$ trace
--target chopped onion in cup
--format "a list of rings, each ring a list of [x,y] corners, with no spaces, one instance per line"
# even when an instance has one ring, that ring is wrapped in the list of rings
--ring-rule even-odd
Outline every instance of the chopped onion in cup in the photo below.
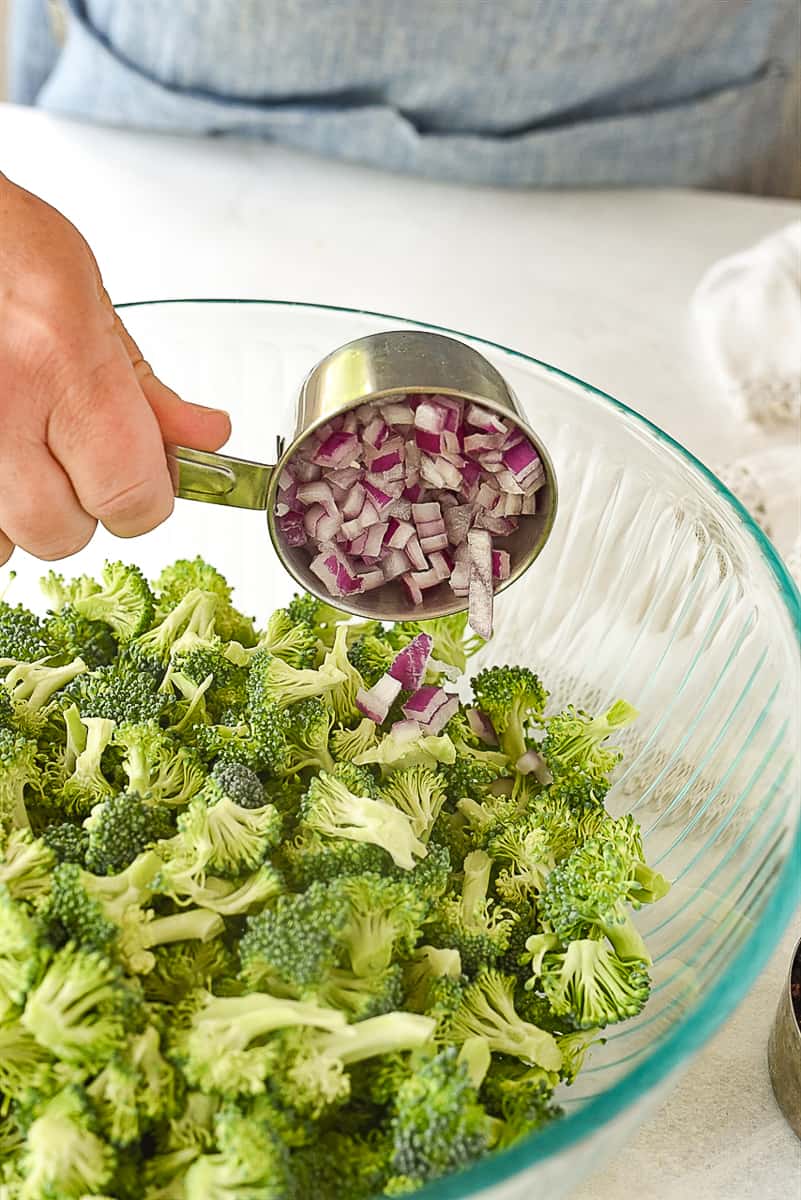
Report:
[[[286,546],[308,552],[311,570],[332,596],[338,598],[400,584],[412,606],[420,606],[431,589],[445,586],[459,599],[467,598],[471,628],[485,639],[492,635],[493,589],[511,576],[511,557],[501,543],[537,511],[536,492],[545,484],[545,469],[535,447],[516,423],[477,404],[442,395],[411,395],[393,400],[368,403],[335,418],[306,438],[282,472],[276,502],[276,526]],[[365,707],[378,714],[390,697],[394,684],[380,682],[361,699]],[[446,696],[431,718],[435,726],[451,705]],[[413,699],[420,699],[420,675]]]

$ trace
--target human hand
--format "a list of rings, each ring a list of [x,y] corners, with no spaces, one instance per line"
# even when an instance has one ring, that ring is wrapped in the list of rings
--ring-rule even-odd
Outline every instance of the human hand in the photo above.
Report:
[[[99,520],[113,534],[127,538],[149,531],[171,515],[174,491],[164,451],[165,440],[204,450],[217,450],[228,438],[231,424],[225,413],[185,402],[156,378],[111,305],[91,250],[76,229],[56,210],[0,175],[0,564],[7,561],[16,545],[42,559],[53,560],[74,554],[89,542]]]

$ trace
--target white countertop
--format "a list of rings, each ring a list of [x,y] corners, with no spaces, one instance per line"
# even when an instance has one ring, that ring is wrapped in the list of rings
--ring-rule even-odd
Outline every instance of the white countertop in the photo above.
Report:
[[[296,299],[365,308],[438,323],[509,344],[588,380],[650,417],[710,464],[739,452],[743,437],[701,355],[688,319],[688,299],[701,274],[714,260],[750,244],[798,216],[795,203],[683,191],[532,193],[440,186],[327,162],[251,142],[152,137],[80,126],[0,104],[0,170],[57,206],[80,227],[96,254],[113,300],[203,296]],[[615,1200],[632,1191],[642,1200],[788,1200],[801,1183],[801,1144],[786,1127],[774,1103],[764,1061],[767,1036],[797,931],[792,931],[736,1015],[699,1056],[656,1117],[646,1124],[614,1163],[583,1187],[575,1200]]]

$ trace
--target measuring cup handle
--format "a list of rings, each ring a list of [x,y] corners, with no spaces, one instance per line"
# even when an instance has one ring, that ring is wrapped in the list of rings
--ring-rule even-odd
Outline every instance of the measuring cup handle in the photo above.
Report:
[[[181,498],[208,503],[248,509],[266,509],[269,486],[274,467],[211,452],[206,452],[168,444],[165,448],[176,495]]]

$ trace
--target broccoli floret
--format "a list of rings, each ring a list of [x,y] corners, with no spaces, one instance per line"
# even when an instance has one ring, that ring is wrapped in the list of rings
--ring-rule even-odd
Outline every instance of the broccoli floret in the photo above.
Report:
[[[270,1042],[262,1044],[264,1038],[274,1031],[297,1025],[332,1030],[345,1026],[345,1018],[340,1011],[289,998],[279,998],[267,993],[251,993],[245,996],[227,997],[208,996],[194,1015],[182,1047],[182,1062],[185,1076],[190,1082],[206,1090],[216,1091],[224,1095],[257,1094],[264,1090],[265,1075],[278,1064],[276,1045]]]
[[[285,888],[280,874],[268,863],[263,864],[255,871],[240,881],[219,878],[197,871],[194,861],[177,858],[164,863],[153,885],[157,893],[170,897],[179,904],[191,903],[200,908],[208,909],[223,916],[240,916],[260,907],[284,892]],[[163,852],[167,843],[160,843],[159,850]]]
[[[459,1005],[447,1025],[447,1035],[450,1040],[460,1045],[469,1038],[480,1037],[486,1040],[492,1052],[506,1055],[549,1071],[560,1071],[562,1058],[556,1042],[550,1033],[522,1020],[515,1010],[514,1003],[515,979],[491,969],[483,972],[465,989]]]
[[[557,804],[548,797],[536,801],[527,812],[487,838],[487,849],[493,861],[502,865],[495,884],[498,894],[508,903],[517,907],[533,903],[543,887],[552,868],[573,850],[578,840],[578,833],[570,808]]]
[[[638,889],[630,856],[622,854],[614,844],[596,839],[588,839],[552,870],[539,897],[539,914],[545,930],[554,933],[563,944],[582,938],[607,936],[621,959],[639,959],[650,965],[650,956],[626,906],[637,898]]]
[[[65,821],[60,824],[53,824],[42,831],[42,840],[49,850],[52,850],[59,863],[76,863],[80,866],[86,866],[86,852],[89,846],[89,835],[83,827],[69,821]]]
[[[358,1022],[399,1009],[403,1003],[403,973],[400,964],[394,963],[368,975],[357,975],[349,968],[335,968],[330,971],[317,993],[318,1001],[345,1012],[350,1020]]]
[[[256,809],[245,809],[230,799],[213,779],[209,779],[205,786],[190,802],[188,807],[178,818],[178,838],[172,850],[174,856],[192,860],[197,874],[209,869],[221,874],[235,876],[245,871],[254,869],[264,862],[267,852],[278,843],[281,835],[281,817],[272,805],[265,804]]]
[[[272,1121],[267,1117],[261,1117],[258,1106],[248,1113],[229,1103],[222,1108],[215,1121],[216,1151],[199,1156],[187,1170],[183,1188],[184,1200],[245,1200],[249,1197],[261,1200],[286,1200],[295,1193],[288,1149],[277,1135]]]
[[[5,1020],[2,1005],[2,986],[0,982],[0,1092],[4,1099],[4,1112],[8,1109],[9,1101],[26,1102],[34,1091],[45,1095],[57,1085],[54,1079],[54,1063],[51,1056],[19,1022],[15,1016]],[[3,1167],[7,1160],[4,1156],[3,1121],[0,1117],[0,1183],[3,1179]],[[0,970],[2,970],[2,954],[0,954]],[[21,1142],[17,1149],[21,1150],[25,1143]]]
[[[37,902],[48,893],[51,873],[55,864],[55,856],[42,839],[35,839],[30,830],[13,830],[0,856],[0,886],[6,887],[13,899]]]
[[[343,881],[343,889],[349,905],[349,917],[340,935],[352,969],[357,976],[368,976],[384,971],[390,964],[396,951],[402,958],[411,953],[429,908],[428,900],[416,891],[413,880],[406,877],[398,882],[375,874],[365,874]]]
[[[5,673],[4,685],[11,698],[17,721],[24,727],[38,733],[44,724],[46,708],[55,694],[85,672],[88,668],[80,657],[64,665],[46,659],[30,662],[19,662]],[[0,659],[0,674],[6,670]]]
[[[316,881],[330,882],[341,877],[369,872],[383,873],[392,868],[392,860],[388,851],[381,846],[367,842],[356,842],[341,836],[331,837],[302,826],[295,836],[283,843],[279,852],[280,866],[285,870],[291,886],[302,891]]]
[[[538,934],[529,939],[526,945],[527,953],[532,963],[532,977],[526,986],[531,988],[538,982],[556,1015],[570,1016],[575,1027],[581,1029],[600,1028],[635,1015],[644,1007],[650,991],[650,982],[647,965],[639,959],[622,960],[606,942],[593,939],[579,939],[562,948],[553,934]]]
[[[159,1032],[151,1024],[142,1033],[132,1036],[123,1050],[116,1054],[88,1086],[87,1093],[98,1116],[101,1128],[107,1139],[117,1147],[127,1146],[140,1140],[158,1119],[170,1118],[175,1108],[175,1082],[173,1069],[161,1054]]]
[[[432,999],[432,985],[444,978],[462,979],[461,957],[458,950],[451,948],[440,948],[429,945],[423,945],[418,948],[406,964],[404,973],[405,993],[405,1007],[417,1012],[426,1012]]]
[[[250,987],[266,987],[271,991],[303,997],[306,993],[314,994],[334,965],[340,952],[339,938],[348,920],[350,906],[341,886],[315,881],[305,892],[280,897],[274,905],[249,918],[239,948],[242,975]]]
[[[375,747],[377,743],[377,728],[374,722],[364,717],[361,722],[353,729],[333,729],[329,740],[331,752],[336,759],[346,762],[351,762],[365,752]]]
[[[606,748],[602,744],[615,730],[625,727],[637,717],[637,711],[625,701],[619,699],[604,715],[594,718],[572,706],[548,719],[546,725],[546,735],[540,747],[543,756],[556,777],[567,768],[579,769],[603,788],[607,777],[620,760],[620,752]]]
[[[65,769],[70,772],[54,793],[51,788],[48,797],[48,803],[68,813],[84,814],[113,794],[113,787],[103,771],[103,756],[111,741],[115,727],[112,719],[79,716],[77,707],[72,705],[63,714],[67,732],[67,749],[65,757]]]
[[[436,1026],[433,1020],[421,1015],[397,1011],[369,1018],[341,1030],[327,1033],[309,1028],[294,1030],[277,1041],[282,1060],[287,1063],[285,1073],[274,1082],[284,1101],[302,1113],[319,1116],[327,1107],[345,1102],[350,1094],[350,1079],[345,1068],[370,1058],[418,1049],[429,1042]]]
[[[325,837],[340,837],[350,840],[373,843],[382,847],[390,854],[397,866],[409,870],[413,867],[415,857],[425,857],[426,847],[414,834],[410,819],[395,807],[382,801],[355,794],[332,774],[322,772],[311,781],[301,805],[302,820],[309,829]]]
[[[26,794],[32,789],[38,789],[40,782],[40,772],[37,762],[37,747],[35,741],[29,739],[22,734],[0,726],[0,852],[10,832],[14,830],[29,829],[29,820],[26,805]]]
[[[480,1095],[490,1113],[503,1123],[494,1148],[501,1150],[508,1148],[523,1137],[538,1130],[563,1115],[563,1111],[552,1099],[554,1087],[558,1080],[557,1074],[538,1067],[527,1067],[516,1061],[504,1058],[493,1062],[482,1085]]]
[[[227,798],[240,807],[248,809],[261,808],[266,802],[264,788],[257,774],[248,766],[241,762],[220,760],[216,762],[212,770],[212,777]]]
[[[12,660],[16,662],[33,662],[46,657],[52,651],[42,620],[31,611],[22,605],[12,606],[0,599],[0,660]]]
[[[247,669],[228,658],[229,647],[218,638],[203,640],[191,634],[184,634],[173,645],[168,669],[162,685],[162,690],[174,688],[186,699],[192,699],[193,690],[204,684],[204,703],[213,720],[217,720],[228,710],[240,712],[245,707],[247,700]]]
[[[31,915],[23,904],[15,901],[5,885],[0,884],[0,1021],[4,1020],[10,1010],[24,1004],[27,993],[39,977],[49,955],[49,949],[45,941],[41,925],[37,918]],[[1,1072],[3,1056],[0,1052],[0,1094],[3,1090]]]
[[[530,669],[518,666],[500,666],[487,669],[479,673],[473,681],[473,690],[476,704],[490,719],[499,737],[501,748],[513,764],[526,752],[528,730],[532,723],[540,723],[548,696],[538,677]]]
[[[105,622],[90,620],[78,613],[70,604],[58,611],[48,614],[43,627],[52,653],[66,656],[69,660],[79,656],[87,665],[90,670],[113,662],[118,652],[117,638]]]
[[[194,940],[160,945],[153,948],[154,966],[143,978],[142,983],[146,1000],[151,1003],[173,1005],[189,992],[199,989],[212,990],[216,980],[226,977],[230,979],[236,975],[237,959],[221,938],[204,941]]]
[[[138,908],[147,902],[151,887],[162,865],[161,859],[153,851],[147,851],[134,860],[125,870],[110,876],[96,876],[71,863],[60,863],[52,872],[52,885],[47,913],[48,919],[54,922],[79,944],[97,950],[108,950],[116,938],[126,912],[130,908]]]
[[[286,761],[283,769],[288,773],[294,774],[306,769],[333,771],[335,764],[328,748],[328,740],[334,718],[332,710],[316,696],[295,703],[283,711],[286,733]]]
[[[184,745],[153,721],[141,724],[122,724],[114,733],[114,745],[123,749],[122,767],[127,779],[128,790],[136,793],[150,803],[182,808],[200,790],[206,780],[206,772],[198,755],[189,747]]]
[[[447,735],[433,736],[412,730],[390,730],[376,746],[360,754],[354,761],[360,765],[378,764],[386,774],[394,769],[421,766],[435,767],[440,764],[452,765],[456,759],[455,748]]]
[[[325,674],[336,677],[336,681],[326,699],[330,704],[338,723],[342,725],[349,725],[360,719],[362,715],[356,704],[356,694],[366,686],[364,680],[348,656],[348,642],[349,626],[340,623],[336,629],[331,647],[325,656],[320,671]]]
[[[105,957],[92,951],[83,950],[70,943],[57,952],[39,983],[28,994],[21,1021],[37,1041],[62,1061],[91,1069],[100,1069],[124,1041],[127,998],[119,970]]]
[[[459,897],[446,897],[438,904],[434,918],[428,927],[428,936],[434,946],[458,949],[465,972],[472,975],[482,968],[496,963],[506,950],[513,923],[512,914],[488,898],[492,861],[486,851],[474,850],[464,859],[462,891]]]
[[[134,661],[154,661],[164,664],[168,661],[174,645],[182,635],[190,634],[204,640],[212,638],[215,632],[215,623],[220,599],[214,592],[197,589],[191,589],[186,592],[178,602],[165,613],[159,623],[130,642],[130,651]]]
[[[428,842],[431,832],[446,799],[446,793],[443,778],[428,767],[417,766],[394,772],[382,788],[382,796],[397,807],[409,817],[415,834],[424,843]]]
[[[366,633],[360,636],[349,649],[348,654],[351,663],[359,673],[368,687],[372,687],[389,669],[398,651],[388,642],[386,632],[382,630],[378,633]]]
[[[421,1064],[401,1085],[395,1099],[391,1126],[393,1142],[392,1167],[394,1174],[417,1188],[450,1172],[464,1169],[487,1151],[492,1141],[492,1122],[481,1103],[464,1064],[459,1062],[456,1047],[448,1047]]]
[[[114,1153],[95,1130],[91,1108],[83,1090],[76,1086],[68,1086],[44,1103],[27,1132],[26,1148],[23,1157],[23,1171],[25,1182],[19,1196],[24,1200],[47,1196],[58,1196],[60,1200],[79,1200],[83,1196],[99,1194],[112,1177],[115,1165]]]
[[[468,626],[468,615],[466,611],[448,616],[425,621],[408,621],[394,624],[388,632],[388,638],[396,650],[400,650],[421,632],[430,635],[433,640],[432,656],[435,660],[452,666],[461,672],[465,672],[467,659],[479,651],[484,644],[483,639],[472,633]]]
[[[257,720],[263,710],[273,708],[283,709],[296,702],[311,696],[327,696],[337,685],[346,681],[346,676],[339,670],[324,664],[319,670],[295,668],[266,650],[259,650],[253,656],[248,676],[248,701],[252,720]]]
[[[243,615],[231,603],[232,589],[222,575],[199,556],[192,560],[181,559],[164,569],[153,586],[158,595],[156,619],[161,620],[179,605],[189,592],[198,591],[214,594],[217,601],[214,621],[216,632],[226,642],[235,641],[246,647],[253,646],[256,640],[252,619]]]
[[[132,664],[124,660],[119,660],[112,665],[98,668],[90,673],[79,676],[66,690],[65,697],[76,704],[82,718],[101,718],[114,721],[119,725],[158,722],[169,703],[169,697],[158,690],[160,681],[147,671],[139,670]]]
[[[297,669],[306,669],[315,667],[317,655],[317,638],[311,625],[307,621],[294,619],[287,609],[278,609],[270,616],[266,629],[259,639],[259,647],[280,658]]]
[[[141,852],[158,839],[169,837],[173,832],[171,818],[166,810],[146,804],[137,793],[124,793],[112,797],[93,808],[84,825],[89,837],[85,861],[86,868],[96,875],[114,875],[128,867]]]
[[[382,1129],[353,1134],[338,1130],[324,1130],[315,1143],[293,1156],[298,1197],[312,1197],[316,1200],[369,1200],[373,1197],[384,1194],[384,1184],[387,1177],[391,1145]]]
[[[150,589],[140,569],[136,566],[106,562],[102,572],[102,586],[99,590],[88,595],[76,596],[71,603],[80,616],[92,621],[102,621],[109,625],[121,643],[125,644],[148,629],[153,617],[154,603]]]

